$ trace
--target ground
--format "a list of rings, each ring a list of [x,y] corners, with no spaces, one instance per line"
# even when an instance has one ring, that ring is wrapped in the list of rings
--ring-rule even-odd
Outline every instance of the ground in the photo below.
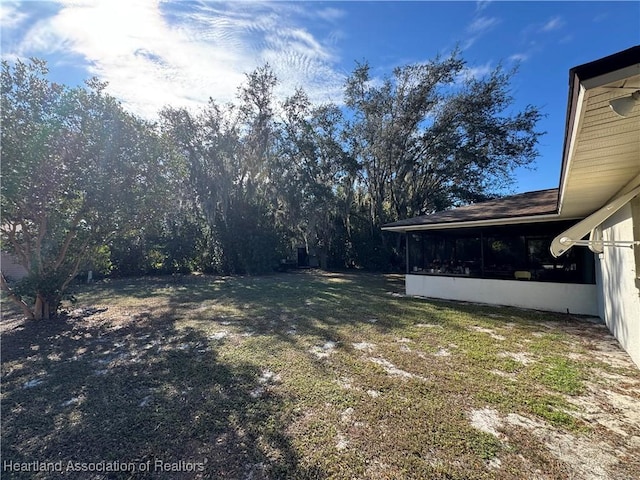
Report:
[[[637,479],[640,472],[640,372],[604,326],[590,319],[551,313],[404,297],[402,276],[303,272],[257,277],[194,276],[116,280],[82,287],[65,317],[49,322],[24,322],[3,302],[2,337],[2,478],[71,478],[112,479],[140,478],[321,479]]]

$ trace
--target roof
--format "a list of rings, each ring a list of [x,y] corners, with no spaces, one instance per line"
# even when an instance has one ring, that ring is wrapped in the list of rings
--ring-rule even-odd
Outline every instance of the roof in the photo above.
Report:
[[[474,226],[488,221],[504,223],[505,219],[520,221],[527,223],[534,221],[540,216],[545,216],[540,221],[549,219],[548,215],[557,216],[558,188],[516,194],[489,201],[481,202],[427,215],[420,216],[383,225],[384,230],[406,231],[410,230],[452,226],[460,223],[473,222]]]

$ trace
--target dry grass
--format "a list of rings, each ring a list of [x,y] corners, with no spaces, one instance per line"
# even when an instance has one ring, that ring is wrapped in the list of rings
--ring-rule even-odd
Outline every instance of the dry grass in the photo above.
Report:
[[[58,472],[11,472],[5,462],[59,462],[69,478],[234,478],[384,479],[407,478],[478,479],[562,478],[633,479],[640,473],[640,420],[636,406],[640,396],[640,373],[602,326],[564,315],[403,297],[402,277],[304,272],[261,277],[229,278],[199,276],[119,280],[84,288],[68,317],[45,324],[18,322],[11,311],[4,311],[2,343],[2,455],[5,478],[60,478]],[[75,468],[104,468],[119,466],[122,472],[69,471]]]

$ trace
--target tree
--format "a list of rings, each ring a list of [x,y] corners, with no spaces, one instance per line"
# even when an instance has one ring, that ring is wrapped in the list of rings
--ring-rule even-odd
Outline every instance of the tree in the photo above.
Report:
[[[167,108],[161,112],[162,129],[187,164],[189,184],[195,193],[195,202],[205,217],[211,236],[212,266],[214,270],[227,273],[259,273],[272,270],[281,254],[282,237],[286,236],[276,220],[278,210],[276,194],[277,188],[269,168],[273,153],[274,136],[273,89],[278,79],[266,65],[247,75],[247,81],[238,91],[239,106],[232,104],[221,106],[212,100],[196,114],[183,109]]]
[[[522,112],[510,113],[513,100],[507,87],[515,71],[506,72],[499,66],[483,78],[464,77],[465,63],[455,51],[449,58],[437,58],[429,62],[395,68],[392,77],[385,78],[381,83],[372,81],[369,64],[358,65],[346,82],[345,103],[350,110],[350,152],[359,164],[359,181],[364,194],[360,196],[369,212],[371,239],[386,248],[384,235],[379,228],[384,223],[407,217],[426,214],[453,206],[481,200],[500,194],[511,181],[516,168],[530,165],[537,156],[536,144],[541,133],[534,130],[541,115],[535,107],[527,106]]]
[[[116,235],[122,235],[134,225],[143,223],[154,209],[162,210],[161,196],[155,194],[166,175],[171,162],[163,153],[163,149],[151,125],[125,112],[117,101],[104,92],[105,85],[95,80],[88,81],[86,87],[67,88],[47,80],[47,64],[36,59],[26,64],[19,60],[11,67],[8,62],[2,62],[2,134],[0,147],[3,163],[1,234],[4,248],[11,250],[28,272],[27,278],[11,289],[2,275],[2,286],[20,305],[29,318],[46,319],[56,314],[64,294],[84,262]]]
[[[527,106],[524,111],[513,114],[507,111],[513,102],[508,90],[509,82],[515,71],[505,72],[500,65],[484,78],[463,77],[465,63],[455,51],[449,58],[395,68],[392,78],[386,78],[380,87],[371,82],[368,64],[358,65],[346,83],[346,104],[352,111],[351,130],[355,139],[354,154],[361,166],[362,178],[373,206],[371,216],[375,225],[397,218],[428,213],[462,203],[479,200],[498,193],[511,179],[515,168],[530,165],[537,155],[536,143],[541,133],[535,131],[535,126],[541,115],[535,107]]]
[[[285,101],[283,107],[283,118],[279,131],[278,149],[272,167],[272,177],[280,180],[279,196],[287,223],[292,227],[294,236],[306,246],[307,250],[318,251],[322,268],[327,269],[329,252],[335,236],[337,224],[348,228],[350,208],[344,208],[344,203],[350,203],[352,184],[355,174],[355,164],[347,154],[343,146],[344,120],[340,109],[331,103],[313,107],[305,91],[297,90],[294,95]]]

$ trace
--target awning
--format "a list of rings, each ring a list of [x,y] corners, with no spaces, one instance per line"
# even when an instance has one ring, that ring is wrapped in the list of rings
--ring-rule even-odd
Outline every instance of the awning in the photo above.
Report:
[[[602,247],[607,246],[622,246],[631,247],[634,245],[640,245],[640,241],[610,241],[602,240],[601,233],[598,229],[602,223],[614,214],[640,193],[640,175],[622,189],[620,194],[604,206],[561,234],[554,238],[550,247],[551,254],[557,258],[575,245],[584,245],[588,246],[595,252],[601,251]],[[590,233],[590,239],[585,241],[580,240]]]

